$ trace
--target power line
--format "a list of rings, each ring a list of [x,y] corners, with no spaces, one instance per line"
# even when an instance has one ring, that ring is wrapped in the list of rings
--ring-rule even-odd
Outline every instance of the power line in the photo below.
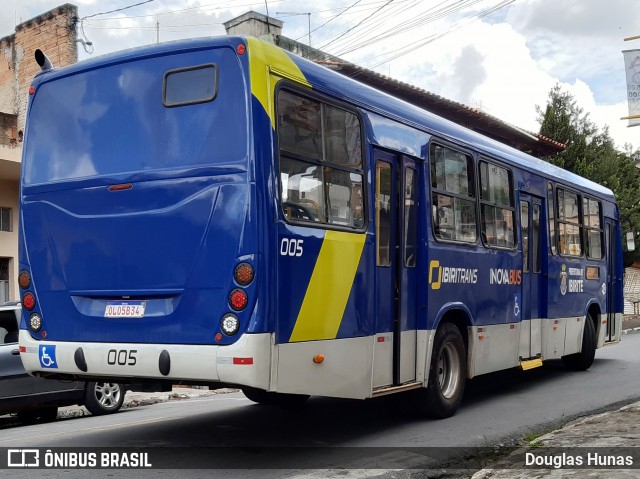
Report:
[[[388,58],[368,68],[373,69],[381,65],[390,61],[395,60],[428,44],[468,25],[487,16],[504,7],[514,2],[516,0],[502,0],[498,4],[483,11],[466,20],[464,23],[458,23],[453,25],[443,32],[429,36],[418,43],[413,43],[390,52],[386,52],[382,54],[368,58],[370,59],[385,55],[402,52],[392,58]]]
[[[83,20],[97,16],[102,15],[119,12],[120,11],[126,10],[134,7],[153,2],[154,0],[145,0],[145,1],[134,4],[128,6],[113,10],[94,14],[83,17],[81,20]]]
[[[323,49],[327,47],[327,46],[341,38],[348,33],[353,30],[360,26],[363,23],[370,19],[372,17],[367,17],[369,18],[365,18],[356,25],[354,27],[350,28],[344,32],[336,38],[321,46],[318,48]],[[382,6],[378,9],[374,13],[372,16],[376,15],[379,11],[383,9],[388,5],[394,1],[395,0],[389,0]]]
[[[150,3],[156,0],[146,0],[141,2],[110,11],[97,13],[81,18],[80,21],[79,29],[83,37],[84,41],[79,40],[82,44],[86,52],[90,54],[93,53],[93,44],[88,38],[84,30],[84,21],[85,19],[107,14],[118,12],[132,8],[138,6]]]
[[[363,0],[357,0],[357,1],[348,7],[343,10],[339,13],[331,18],[329,20],[318,27],[314,29],[309,31],[309,45],[311,44],[310,41],[311,33],[312,33],[328,24],[329,23],[339,17],[350,9],[355,6]],[[295,39],[296,41],[303,37],[302,36]],[[309,12],[310,16],[311,12]]]
[[[365,37],[366,32],[359,32],[359,36],[364,37],[362,40],[353,44],[348,45],[344,41],[334,48],[338,49],[343,48],[336,55],[342,55],[358,49],[365,46],[369,46],[377,42],[414,29],[461,11],[470,6],[486,0],[458,0],[452,3],[451,0],[445,0],[409,20],[403,21],[398,24],[389,25],[386,21],[387,28],[383,32],[377,31],[375,38]]]
[[[396,12],[406,12],[421,4],[421,0],[415,0],[408,7],[396,4],[387,12],[374,20],[375,13],[371,18],[372,22],[368,23],[366,29],[356,32],[351,35],[357,35],[357,39],[355,44],[351,42],[350,35],[343,38],[338,44],[333,46],[336,52],[341,48],[349,48],[348,52],[358,47],[357,45],[369,43],[371,41],[367,35],[374,32],[376,39],[380,39],[385,34],[391,31],[396,32],[400,29],[406,29],[403,23],[390,25],[389,17],[394,19]],[[385,28],[382,32],[378,29],[381,26]],[[340,56],[340,53],[335,54]]]

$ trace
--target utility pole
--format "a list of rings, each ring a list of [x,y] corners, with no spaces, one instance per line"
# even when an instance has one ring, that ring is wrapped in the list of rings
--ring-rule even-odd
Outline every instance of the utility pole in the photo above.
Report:
[[[311,25],[310,20],[311,16],[311,12],[299,13],[301,12],[276,12],[276,15],[292,15],[290,16],[307,15],[308,17],[308,46],[311,47]]]
[[[157,42],[155,43],[159,43],[159,21],[157,21],[156,24],[156,28]]]

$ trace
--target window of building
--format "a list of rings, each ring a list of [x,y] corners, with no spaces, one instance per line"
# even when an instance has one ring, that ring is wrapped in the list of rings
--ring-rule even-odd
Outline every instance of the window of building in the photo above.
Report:
[[[510,248],[515,248],[515,213],[512,173],[507,169],[486,161],[479,162],[480,170],[480,194],[482,221],[482,238],[486,246]]]
[[[0,231],[7,232],[12,232],[12,215],[11,208],[0,207]]]
[[[579,195],[576,193],[559,188],[557,190],[558,214],[558,249],[560,254],[564,256],[581,256],[582,252],[580,226]]]
[[[586,256],[591,259],[603,259],[603,240],[602,242],[603,233],[601,215],[601,203],[595,200],[588,198],[583,198],[583,217],[585,245]]]
[[[0,304],[10,300],[9,297],[9,258],[0,258]]]
[[[432,197],[432,210],[434,233],[437,239],[459,241],[473,243],[477,241],[477,232],[476,209],[474,185],[474,169],[473,160],[471,156],[444,146],[432,144],[430,150],[430,158]]]
[[[277,98],[278,120],[278,135],[280,151],[280,178],[282,211],[288,220],[296,222],[310,222],[359,229],[364,226],[364,204],[361,135],[360,121],[354,113],[323,102],[287,91],[281,90]]]

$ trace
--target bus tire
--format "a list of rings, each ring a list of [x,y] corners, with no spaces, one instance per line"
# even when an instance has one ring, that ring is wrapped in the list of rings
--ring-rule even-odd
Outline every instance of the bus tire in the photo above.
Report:
[[[454,324],[444,323],[437,329],[432,353],[427,387],[418,391],[420,399],[417,404],[418,411],[422,414],[434,418],[445,418],[453,416],[461,403],[466,381],[466,353],[463,339],[459,329]]]
[[[309,398],[309,395],[279,393],[266,391],[261,389],[246,386],[241,389],[247,398],[252,401],[262,405],[276,405],[284,407],[295,407],[300,406],[306,402]]]
[[[591,313],[588,313],[585,320],[584,331],[582,341],[581,352],[561,357],[566,367],[571,370],[580,371],[587,370],[592,364],[595,358],[596,342],[596,337],[595,324],[593,319]]]

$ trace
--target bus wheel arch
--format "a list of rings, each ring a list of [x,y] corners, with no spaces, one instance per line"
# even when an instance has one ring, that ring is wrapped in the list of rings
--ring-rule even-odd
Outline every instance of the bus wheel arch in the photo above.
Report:
[[[467,375],[467,355],[468,343],[467,334],[468,318],[464,312],[457,310],[447,312],[440,322],[436,330],[429,366],[429,372],[427,386],[417,391],[417,401],[416,408],[419,413],[434,418],[445,418],[453,416],[459,407],[464,393]]]
[[[597,328],[596,322],[600,316],[598,309],[592,306],[588,311],[585,320],[583,331],[581,352],[561,357],[563,362],[568,369],[578,371],[583,371],[589,369],[593,362],[595,357],[595,352],[597,345],[597,338],[596,334]]]
[[[245,396],[250,400],[261,405],[275,405],[287,408],[296,408],[301,406],[309,399],[309,395],[298,394],[278,393],[264,390],[248,386],[243,386],[241,389]]]

